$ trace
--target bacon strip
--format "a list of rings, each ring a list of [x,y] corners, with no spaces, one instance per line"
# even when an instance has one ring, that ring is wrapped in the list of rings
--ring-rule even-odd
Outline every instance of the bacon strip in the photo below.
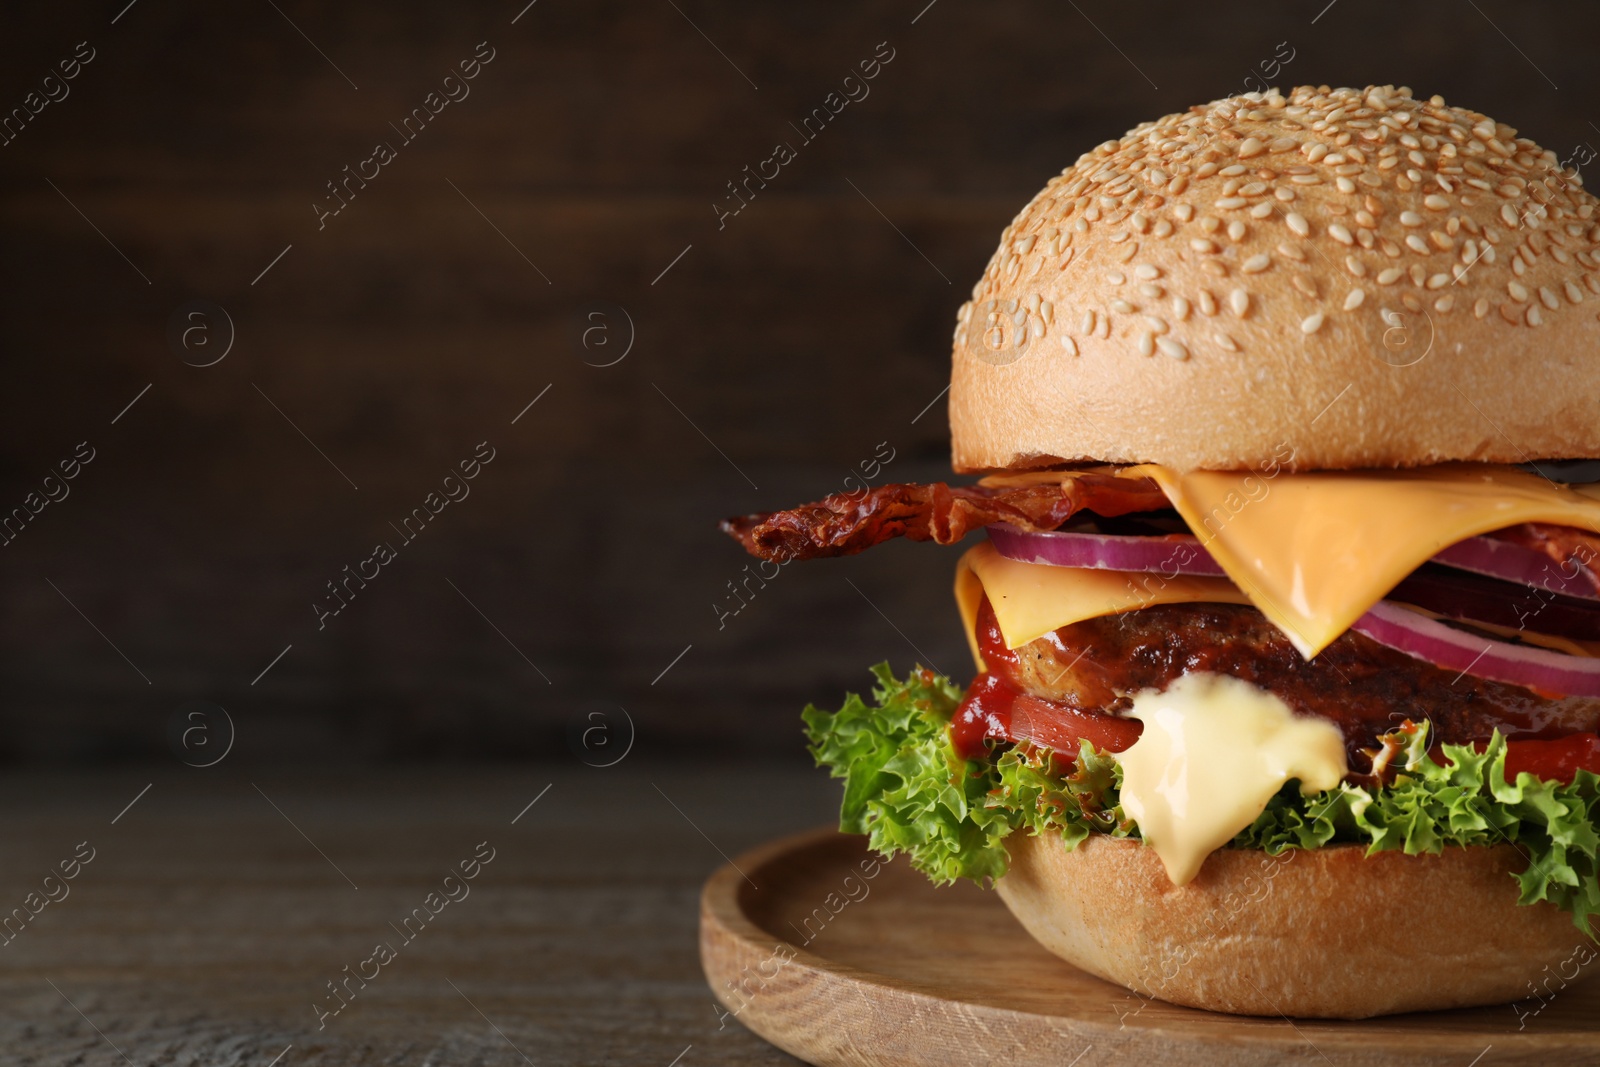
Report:
[[[1152,479],[1119,477],[1106,471],[1061,472],[1044,481],[1027,478],[994,479],[995,484],[952,487],[943,482],[929,484],[895,483],[860,492],[833,494],[817,502],[775,512],[759,513],[723,520],[721,529],[740,542],[752,556],[779,562],[854,554],[896,537],[951,545],[979,527],[1002,521],[1030,531],[1054,530],[1082,509],[1108,517],[1170,507],[1160,487]]]
[[[834,494],[816,502],[774,512],[758,513],[726,519],[719,526],[755,557],[774,562],[852,555],[895,537],[952,545],[980,526],[1002,521],[1029,531],[1055,530],[1080,510],[1089,510],[1106,517],[1168,508],[1171,504],[1153,479],[1120,477],[1108,469],[992,476],[976,485],[952,487],[945,483],[894,483],[863,491]],[[1600,532],[1546,523],[1524,523],[1488,535],[1546,554],[1568,573],[1583,573],[1600,593]]]

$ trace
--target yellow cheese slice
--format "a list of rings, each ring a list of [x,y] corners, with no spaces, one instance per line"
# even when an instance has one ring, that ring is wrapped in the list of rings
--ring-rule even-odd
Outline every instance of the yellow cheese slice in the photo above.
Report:
[[[1197,602],[1247,604],[1252,601],[1227,578],[1073,568],[1021,562],[1002,557],[991,542],[984,541],[966,552],[958,563],[955,594],[976,663],[983,670],[975,633],[977,610],[986,592],[1007,647],[1016,648],[1061,627],[1093,618],[1156,605]]]
[[[1600,531],[1600,498],[1509,467],[1459,463],[1411,470],[1336,472],[1177,472],[1155,464],[1125,468],[1124,476],[1154,478],[1191,529],[1243,592],[1309,658],[1324,649],[1407,575],[1443,548],[1477,535],[1526,522],[1544,522]]]
[[[1299,779],[1302,793],[1336,788],[1347,770],[1343,738],[1335,724],[1321,718],[1296,716],[1278,696],[1231,676],[1199,672],[1180,676],[1164,691],[1147,690],[1135,695],[1128,715],[1144,722],[1140,739],[1117,756],[1124,774],[1120,797],[1123,808],[1139,826],[1142,839],[1156,851],[1174,884],[1182,885],[1196,877],[1206,857],[1256,820],[1268,801],[1289,779]]]

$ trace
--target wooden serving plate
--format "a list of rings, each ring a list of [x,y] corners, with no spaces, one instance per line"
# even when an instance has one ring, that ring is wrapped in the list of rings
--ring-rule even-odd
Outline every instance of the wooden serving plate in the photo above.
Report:
[[[729,1015],[765,1039],[811,1064],[937,1067],[944,1065],[1174,1065],[1377,1064],[1395,1062],[1456,1067],[1600,1062],[1600,982],[1550,980],[1541,997],[1491,1008],[1395,1016],[1360,1022],[1232,1016],[1187,1009],[1148,999],[1078,971],[1034,943],[994,894],[969,884],[937,888],[903,861],[876,861],[860,838],[822,829],[752,849],[711,876],[702,893],[701,956],[708,981]],[[1396,921],[1395,964],[1402,967],[1408,950],[1403,922]]]

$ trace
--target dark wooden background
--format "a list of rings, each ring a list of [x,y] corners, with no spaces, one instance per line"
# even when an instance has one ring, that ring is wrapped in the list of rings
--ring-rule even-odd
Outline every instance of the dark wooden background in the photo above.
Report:
[[[93,761],[164,755],[174,710],[194,699],[226,707],[237,727],[236,761],[360,761],[444,757],[572,757],[571,727],[632,720],[640,751],[799,754],[796,711],[807,699],[834,700],[878,659],[966,671],[949,585],[955,551],[899,544],[853,560],[789,568],[720,628],[715,607],[747,561],[713,527],[719,516],[822,496],[887,442],[890,479],[931,479],[948,470],[943,388],[954,312],[1008,220],[1052,173],[1136,122],[1241,89],[1261,62],[1293,50],[1276,84],[1398,82],[1494,113],[1561,153],[1600,141],[1593,6],[1522,2],[1141,4],[881,0],[847,4],[537,1],[468,4],[114,1],[11,6],[0,34],[0,108],[15,108],[83,40],[96,56],[0,153],[0,514],[19,504],[81,440],[97,458],[0,553],[0,755],[12,761]],[[498,458],[323,631],[310,606],[484,439]],[[484,40],[496,58],[321,232],[312,204]],[[227,358],[205,369],[186,365],[166,337],[173,311],[197,297],[224,307],[237,333]],[[810,145],[791,129],[884,41],[895,57]],[[574,343],[575,329],[591,300],[626,308],[636,341],[620,364]],[[720,232],[711,204],[783,139],[799,156]]]

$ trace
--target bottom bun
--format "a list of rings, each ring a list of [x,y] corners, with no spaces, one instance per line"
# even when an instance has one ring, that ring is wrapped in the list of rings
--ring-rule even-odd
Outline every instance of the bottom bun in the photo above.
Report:
[[[996,890],[1024,927],[1049,950],[1083,970],[1148,997],[1190,1007],[1240,1014],[1354,1019],[1403,1012],[1496,1004],[1564,987],[1578,965],[1596,954],[1568,914],[1548,902],[1519,907],[1513,874],[1527,863],[1513,846],[1448,848],[1438,856],[1385,852],[1368,857],[1361,845],[1334,846],[1271,857],[1262,852],[1224,849],[1210,855],[1195,880],[1174,887],[1155,852],[1138,842],[1095,835],[1072,851],[1055,835],[1016,836],[1006,842],[1012,863]]]

